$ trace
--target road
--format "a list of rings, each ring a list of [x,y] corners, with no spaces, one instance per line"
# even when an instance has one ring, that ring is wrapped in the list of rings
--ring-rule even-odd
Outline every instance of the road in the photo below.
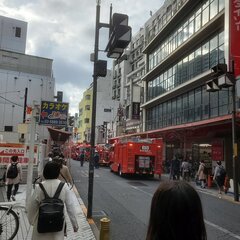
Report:
[[[159,183],[159,179],[124,178],[110,172],[109,168],[102,167],[94,170],[93,206],[93,218],[98,227],[100,226],[99,221],[102,217],[107,216],[111,219],[111,240],[124,240],[128,239],[135,240],[144,240],[146,235],[150,206],[152,197]],[[214,240],[219,239],[223,240],[227,239],[232,240],[240,239],[240,205],[236,203],[230,202],[205,193],[199,192],[202,201],[205,221],[207,230],[208,240]],[[71,171],[77,188],[87,208],[88,184],[88,163],[85,163],[83,167],[80,167],[80,162],[75,161],[71,161]]]

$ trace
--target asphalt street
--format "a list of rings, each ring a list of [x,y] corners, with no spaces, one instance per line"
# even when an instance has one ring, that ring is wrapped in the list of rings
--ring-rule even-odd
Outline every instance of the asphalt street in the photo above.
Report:
[[[144,240],[146,235],[151,200],[154,192],[159,184],[159,179],[124,178],[110,172],[109,168],[101,167],[99,169],[95,169],[94,174],[93,201],[93,218],[97,226],[99,227],[99,222],[102,217],[107,216],[111,219],[111,240],[123,240],[127,239],[138,240]],[[240,230],[239,226],[240,220],[240,205],[237,203],[230,200],[222,199],[217,198],[216,191],[205,191],[197,188],[198,191],[202,200],[205,221],[208,235],[208,239],[213,240],[219,239],[223,240],[227,239],[229,240],[240,239]],[[75,184],[80,194],[83,201],[87,208],[88,200],[88,163],[85,163],[83,167],[80,167],[80,163],[76,161],[71,161],[71,169]]]

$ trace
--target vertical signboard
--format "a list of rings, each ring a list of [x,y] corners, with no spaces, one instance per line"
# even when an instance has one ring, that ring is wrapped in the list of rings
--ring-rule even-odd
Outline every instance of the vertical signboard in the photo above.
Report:
[[[58,102],[56,102],[42,101],[41,106],[40,120],[39,124],[44,125],[64,126],[68,125],[67,124],[68,110],[68,103]]]
[[[236,77],[240,76],[240,49],[239,45],[240,33],[240,0],[230,0],[229,11],[229,16],[230,28],[229,26],[230,40],[229,42],[230,46],[230,65],[231,67],[231,62],[234,61],[234,73],[235,77]]]
[[[212,160],[215,161],[222,161],[224,160],[224,156],[223,153],[224,147],[223,140],[219,139],[215,140],[212,143]]]

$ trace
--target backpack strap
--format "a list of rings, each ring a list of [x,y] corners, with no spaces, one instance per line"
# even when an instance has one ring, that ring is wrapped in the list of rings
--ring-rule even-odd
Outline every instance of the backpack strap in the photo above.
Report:
[[[59,198],[59,196],[64,185],[64,183],[62,182],[60,182],[56,191],[53,197],[54,198]]]
[[[39,183],[39,185],[43,192],[44,192],[45,198],[50,198],[44,187],[42,183]]]

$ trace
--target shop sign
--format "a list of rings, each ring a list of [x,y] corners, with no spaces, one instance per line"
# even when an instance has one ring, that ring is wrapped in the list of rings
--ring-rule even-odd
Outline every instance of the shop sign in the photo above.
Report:
[[[29,146],[24,144],[18,144],[11,143],[7,144],[0,144],[0,165],[5,165],[10,163],[11,161],[11,157],[14,155],[18,156],[19,160],[20,163],[23,164],[23,165],[28,163],[29,159]],[[34,148],[34,164],[37,164],[38,154],[38,148],[36,145]]]
[[[212,160],[215,161],[222,161],[224,160],[223,153],[224,146],[223,144],[223,140],[216,140],[212,142]]]
[[[40,120],[39,124],[42,125],[61,126],[67,126],[68,108],[69,103],[57,102],[41,101],[41,106]]]
[[[240,35],[240,0],[231,0],[230,3],[230,14],[229,12],[230,21],[230,61],[234,60],[234,73],[235,77],[239,76],[240,74],[240,57],[239,59],[240,53],[239,43]]]

